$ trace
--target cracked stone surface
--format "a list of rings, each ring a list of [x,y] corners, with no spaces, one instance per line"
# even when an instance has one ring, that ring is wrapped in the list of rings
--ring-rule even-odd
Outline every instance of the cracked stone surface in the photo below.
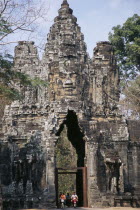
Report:
[[[22,101],[14,101],[12,104],[5,107],[4,115],[0,124],[0,174],[1,182],[0,194],[2,198],[4,208],[8,209],[10,205],[12,209],[21,208],[36,208],[55,207],[56,203],[55,174],[56,160],[55,149],[59,135],[62,130],[63,126],[67,126],[69,140],[76,149],[79,159],[77,162],[77,167],[87,167],[87,194],[89,207],[103,207],[119,205],[139,207],[140,203],[140,137],[139,122],[131,121],[127,121],[120,112],[118,108],[118,103],[120,90],[119,85],[119,72],[111,44],[105,41],[97,43],[92,60],[88,55],[83,35],[72,10],[69,6],[68,2],[64,0],[47,37],[47,41],[42,60],[39,60],[37,49],[34,42],[21,41],[15,49],[14,67],[13,70],[29,74],[31,78],[37,77],[49,83],[48,87],[33,88],[29,87],[23,87],[17,82],[15,85],[25,97]]]

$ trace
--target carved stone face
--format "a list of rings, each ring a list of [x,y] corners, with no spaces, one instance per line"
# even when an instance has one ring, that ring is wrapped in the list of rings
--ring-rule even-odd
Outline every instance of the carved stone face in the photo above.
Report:
[[[73,71],[71,72],[62,71],[64,72],[61,72],[53,74],[49,74],[50,87],[51,95],[53,100],[56,100],[64,98],[70,98],[77,97],[78,93],[79,95],[78,87],[80,87],[80,75]]]

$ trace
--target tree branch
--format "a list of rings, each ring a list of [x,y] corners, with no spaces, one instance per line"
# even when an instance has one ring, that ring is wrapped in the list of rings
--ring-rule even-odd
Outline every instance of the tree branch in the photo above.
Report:
[[[14,43],[18,43],[18,41],[10,41],[12,42],[8,42],[0,43],[0,46],[4,46],[5,45]]]
[[[0,16],[3,14],[6,9],[8,4],[11,0],[7,0],[5,3],[5,0],[4,1],[4,7],[2,11],[0,12]]]

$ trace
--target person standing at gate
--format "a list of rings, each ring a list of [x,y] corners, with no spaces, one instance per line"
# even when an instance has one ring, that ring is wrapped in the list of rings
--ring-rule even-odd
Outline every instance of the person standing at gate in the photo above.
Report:
[[[71,204],[71,195],[70,197],[69,193],[67,193],[66,198],[66,204],[69,208]]]

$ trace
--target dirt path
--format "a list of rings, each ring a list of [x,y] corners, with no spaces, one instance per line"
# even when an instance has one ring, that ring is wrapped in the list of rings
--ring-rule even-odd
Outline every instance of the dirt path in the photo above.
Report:
[[[134,210],[134,208],[128,207],[113,207],[109,208],[97,208],[97,210]],[[96,210],[96,208],[94,209]]]
[[[140,209],[140,208],[125,207],[111,207],[109,208],[76,208],[76,210],[129,210]],[[58,210],[56,209],[25,209],[28,210]],[[64,210],[74,210],[74,208],[64,208]],[[26,210],[24,209],[19,209],[22,210]]]

